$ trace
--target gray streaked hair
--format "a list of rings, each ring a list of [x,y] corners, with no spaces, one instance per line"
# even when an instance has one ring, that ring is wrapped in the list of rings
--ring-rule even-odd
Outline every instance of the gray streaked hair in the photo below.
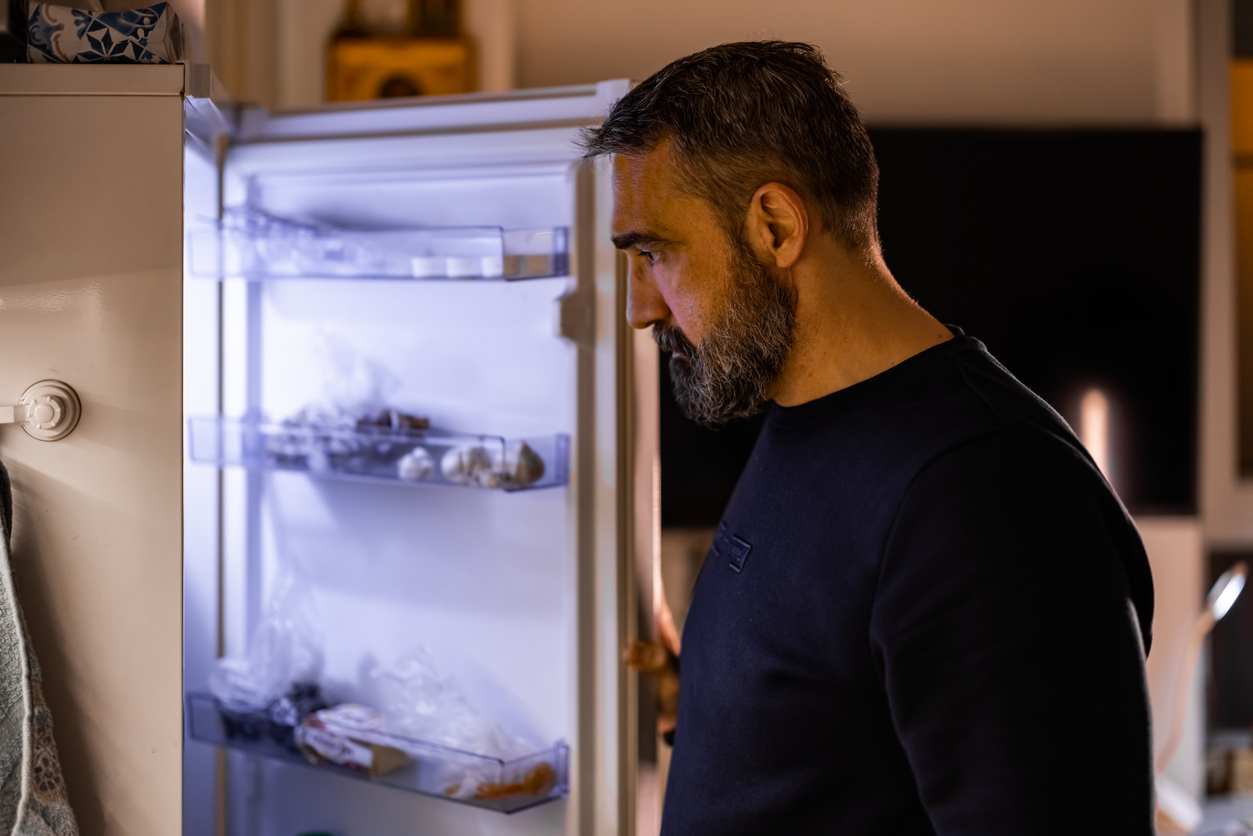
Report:
[[[778,41],[749,41],[716,46],[677,60],[645,80],[615,104],[602,126],[586,129],[582,140],[586,159],[609,154],[646,154],[667,138],[672,141],[685,190],[710,202],[732,241],[740,238],[750,198],[761,185],[774,181],[787,185],[816,206],[822,226],[855,252],[878,253],[877,212],[878,169],[873,150],[860,116],[843,88],[842,78],[827,65],[819,50],[810,44]]]

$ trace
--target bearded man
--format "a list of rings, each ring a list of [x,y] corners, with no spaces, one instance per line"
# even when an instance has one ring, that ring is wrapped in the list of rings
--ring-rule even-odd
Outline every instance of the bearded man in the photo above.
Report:
[[[614,182],[613,242],[629,256],[629,320],[670,353],[677,400],[691,419],[712,426],[768,408],[766,424],[727,508],[696,586],[683,637],[677,729],[661,828],[664,836],[759,834],[1152,834],[1153,802],[1149,709],[1143,672],[1154,601],[1143,545],[1124,508],[1064,421],[959,328],[938,323],[897,285],[882,258],[876,226],[878,166],[858,113],[815,47],[797,43],[751,42],[719,46],[676,61],[632,90],[585,139],[588,158],[611,154]]]

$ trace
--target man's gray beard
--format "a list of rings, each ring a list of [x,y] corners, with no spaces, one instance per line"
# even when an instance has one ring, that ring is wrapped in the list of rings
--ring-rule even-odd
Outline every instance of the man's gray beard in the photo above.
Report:
[[[719,320],[696,348],[678,327],[655,325],[652,334],[660,349],[673,353],[669,364],[675,398],[683,413],[691,420],[708,427],[759,413],[769,400],[768,391],[782,369],[794,341],[797,300],[795,290],[775,280],[743,241],[737,243],[730,261],[731,288]]]

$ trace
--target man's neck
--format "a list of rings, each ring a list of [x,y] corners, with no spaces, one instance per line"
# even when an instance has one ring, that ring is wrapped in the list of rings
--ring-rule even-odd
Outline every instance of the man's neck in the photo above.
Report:
[[[788,359],[775,384],[772,398],[782,406],[794,406],[811,401],[866,380],[933,346],[952,338],[951,332],[909,298],[897,284],[880,257],[869,263],[850,254],[844,247],[828,239],[791,270],[791,278],[797,289],[797,324],[795,341]]]

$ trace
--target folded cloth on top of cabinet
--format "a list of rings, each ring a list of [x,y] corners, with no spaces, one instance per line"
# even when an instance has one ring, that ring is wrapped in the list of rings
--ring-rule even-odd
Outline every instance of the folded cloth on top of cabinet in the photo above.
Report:
[[[27,60],[32,63],[139,63],[168,64],[180,60],[183,53],[183,35],[179,18],[168,2],[160,2],[144,8],[113,12],[67,7],[57,3],[31,3],[27,20]]]
[[[41,676],[16,596],[10,562],[10,538],[13,515],[11,485],[5,467],[0,463],[0,834],[7,836],[77,836],[79,831],[69,804],[53,737],[51,715],[42,695]]]

